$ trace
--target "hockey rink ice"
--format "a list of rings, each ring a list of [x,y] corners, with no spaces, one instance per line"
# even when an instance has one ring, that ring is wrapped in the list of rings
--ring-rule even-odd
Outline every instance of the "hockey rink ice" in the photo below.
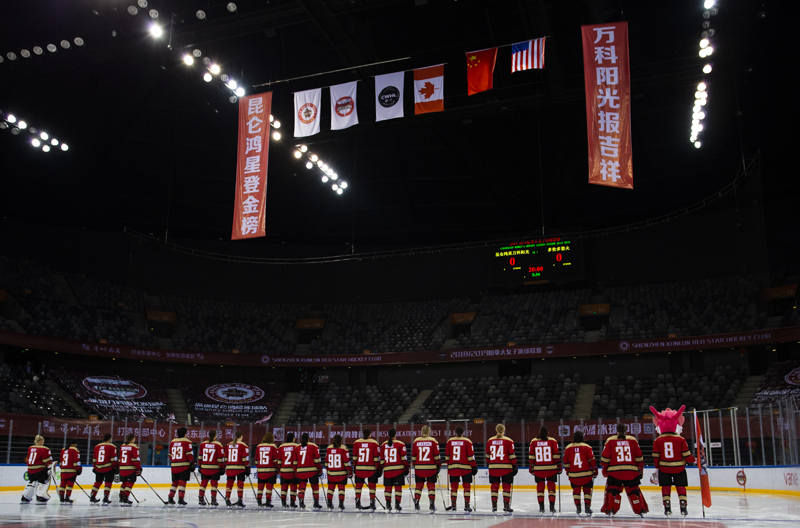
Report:
[[[187,491],[188,507],[164,507],[154,493],[138,483],[133,492],[142,504],[131,507],[119,507],[117,487],[112,493],[112,506],[90,506],[87,497],[76,487],[73,492],[74,506],[62,506],[51,488],[51,501],[46,505],[19,505],[19,492],[0,492],[0,528],[29,527],[65,528],[74,527],[245,527],[272,524],[284,528],[333,526],[390,528],[411,527],[457,527],[463,523],[476,528],[499,526],[506,528],[548,527],[553,528],[599,525],[629,527],[702,527],[707,528],[800,526],[800,497],[736,492],[713,492],[713,507],[706,510],[706,518],[702,517],[699,492],[689,491],[689,516],[683,520],[678,514],[668,519],[664,515],[659,492],[645,491],[651,512],[642,519],[633,515],[626,500],[619,514],[613,519],[599,513],[602,495],[597,489],[593,498],[593,517],[577,516],[570,495],[562,490],[562,514],[539,517],[535,491],[515,491],[512,504],[514,515],[491,515],[489,491],[477,491],[477,512],[470,514],[443,512],[441,497],[437,496],[437,512],[432,516],[428,511],[426,497],[421,501],[423,509],[419,514],[415,514],[406,488],[402,513],[387,514],[380,508],[374,513],[354,511],[352,490],[347,491],[345,513],[283,511],[280,507],[270,511],[256,508],[252,491],[246,488],[244,509],[229,509],[223,506],[214,510],[197,507],[197,490]],[[159,489],[158,493],[166,499],[167,490]],[[678,512],[677,500],[673,500],[673,512]],[[459,493],[458,508],[464,507]],[[379,487],[379,498],[383,501],[382,491]],[[366,491],[361,497],[368,498]]]

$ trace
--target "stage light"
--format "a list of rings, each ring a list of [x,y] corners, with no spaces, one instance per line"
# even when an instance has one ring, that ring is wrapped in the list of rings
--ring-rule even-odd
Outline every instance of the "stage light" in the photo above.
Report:
[[[694,146],[699,149],[701,147],[701,143],[700,141],[696,141],[695,143],[694,141]]]
[[[302,152],[301,152],[298,150],[297,149],[294,153],[294,157],[297,159],[300,159],[302,156]]]
[[[711,73],[712,69],[712,67],[710,64],[706,64],[703,68],[703,72],[706,74]]]
[[[11,132],[14,135],[18,135],[20,132],[20,130],[16,127],[12,127]]]
[[[340,181],[340,186],[342,189],[347,188],[347,182],[343,181],[341,183]]]
[[[66,40],[62,40],[60,43],[61,47],[66,50],[70,48],[70,42]]]
[[[48,44],[46,47],[49,52],[53,53],[57,52],[57,48],[54,44],[50,43],[52,44]]]
[[[61,150],[63,151],[67,151],[69,148],[67,144],[63,143],[61,145]]]
[[[231,2],[227,4],[227,10],[232,13],[237,11],[237,7],[235,3]]]
[[[308,149],[306,145],[301,145],[299,148],[299,150],[303,153],[307,152]]]
[[[213,64],[210,66],[210,70],[212,74],[216,75],[220,73],[221,69],[219,66],[220,65]]]
[[[26,129],[28,125],[27,124],[25,121],[19,121],[18,126],[21,130],[22,130]]]
[[[206,13],[202,10],[198,10],[196,13],[196,17],[200,20],[205,20],[206,18]]]
[[[137,3],[139,7],[143,9],[147,8],[148,4],[147,0],[137,0]]]
[[[8,122],[13,123],[17,122],[16,121],[16,117],[13,114],[9,114],[7,118],[6,118]]]
[[[709,43],[708,39],[704,38],[699,42],[700,48],[706,48],[709,44]]]
[[[29,50],[25,49],[22,49],[20,53],[20,55],[24,58],[30,58],[31,54]]]
[[[332,184],[332,189],[335,191],[339,188],[337,184],[333,183],[335,184]]]
[[[48,145],[44,145],[42,148],[43,151],[45,152],[49,152],[50,150],[50,146]]]
[[[197,49],[195,49],[192,51],[192,55],[196,58],[200,58],[202,54],[201,50]]]
[[[225,83],[227,83],[229,79],[229,76],[226,74],[222,74],[220,77],[221,81]]]
[[[0,129],[7,129],[8,125],[7,124],[5,121],[0,121]]]
[[[704,3],[704,7],[705,9],[709,9],[713,7],[715,4],[715,0],[705,0]]]
[[[245,91],[243,87],[238,87],[235,92],[237,96],[242,97],[245,95]]]
[[[33,135],[34,135],[38,134],[38,130],[34,127],[31,127],[27,130]]]
[[[210,58],[208,57],[204,57],[202,60],[203,64],[208,67],[211,66],[212,63]]]
[[[56,146],[60,143],[59,142],[57,139],[53,138],[51,141],[51,145]]]
[[[230,80],[227,84],[228,88],[232,90],[235,90],[237,87],[238,86],[235,80]]]
[[[707,94],[706,92],[698,91],[695,94],[697,100],[701,100],[707,98]]]
[[[323,175],[321,179],[323,183],[327,183],[329,179],[328,178],[327,176]]]
[[[696,125],[700,123],[699,119],[693,119],[692,121],[692,125]]]
[[[137,15],[138,13],[138,8],[134,6],[129,6],[127,9],[128,13],[133,16]]]
[[[337,180],[338,178],[338,174],[334,172],[330,175],[330,176],[332,180]]]
[[[709,47],[705,48],[706,56],[710,56],[713,52],[713,47],[711,46],[707,46]]]
[[[272,136],[275,141],[276,139],[276,141],[281,139],[281,135],[280,132],[276,132],[278,131],[274,132]]]
[[[698,119],[702,120],[703,118],[704,120],[705,114],[702,112],[697,112],[696,114]]]
[[[337,194],[340,195],[344,192],[343,191],[342,188],[340,188],[336,190]]]
[[[707,102],[707,98],[700,98],[702,99],[697,99],[696,103],[702,106],[705,106]]]
[[[321,166],[322,171],[327,173],[328,172],[328,168],[327,164],[323,163]]]
[[[229,101],[232,103],[236,103],[238,100],[237,96],[233,95],[229,97]]]
[[[183,62],[187,65],[192,65],[194,62],[194,58],[191,56],[193,55],[186,54],[183,58]]]
[[[163,35],[163,31],[161,27],[157,24],[154,23],[150,26],[149,31],[150,33],[153,37],[158,38],[162,36]]]
[[[158,11],[154,9],[151,9],[148,14],[153,19],[157,19],[159,15]]]
[[[74,44],[79,47],[81,47],[83,46],[85,42],[84,41],[81,37],[77,37],[73,39]]]
[[[332,168],[328,167],[325,171],[330,177],[334,172]]]
[[[42,132],[41,131],[40,136],[42,140],[46,140],[50,137],[49,136],[46,132]]]
[[[41,142],[36,138],[34,138],[31,142],[31,143],[33,146],[38,148],[41,144]]]
[[[317,166],[320,168],[322,168],[324,164],[325,163],[321,160],[318,160],[317,162]]]
[[[702,82],[698,84],[697,89],[699,91],[705,91],[707,87],[705,83]]]
[[[705,58],[707,56],[706,49],[700,49],[699,51],[699,55],[701,58]]]
[[[7,54],[7,58],[12,61],[16,60],[17,56],[16,55],[14,52],[8,52]]]
[[[319,158],[318,157],[316,154],[312,154],[310,158],[312,162],[317,162]]]
[[[207,72],[206,72],[203,77],[204,81],[207,82],[211,82],[213,78],[211,74]]]
[[[282,126],[281,125],[280,121],[276,120],[275,120],[273,124],[273,127],[277,129],[278,129]]]
[[[44,50],[39,46],[34,46],[33,49],[34,54],[38,55],[42,55]]]
[[[306,168],[308,169],[312,169],[313,167],[313,163],[311,163],[310,161],[306,163]]]

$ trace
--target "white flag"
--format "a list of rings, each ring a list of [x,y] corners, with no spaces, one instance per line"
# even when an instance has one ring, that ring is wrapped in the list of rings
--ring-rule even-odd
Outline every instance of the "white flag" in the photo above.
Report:
[[[298,92],[294,93],[295,107],[295,128],[294,137],[305,137],[320,133],[320,120],[319,113],[321,102],[321,89],[316,89]]]
[[[404,72],[398,72],[384,75],[379,75],[375,77],[376,110],[376,121],[380,121],[385,120],[404,117],[403,108],[403,94]]]
[[[341,130],[352,126],[358,124],[358,118],[356,104],[357,81],[351,82],[330,87],[331,107],[331,130]]]

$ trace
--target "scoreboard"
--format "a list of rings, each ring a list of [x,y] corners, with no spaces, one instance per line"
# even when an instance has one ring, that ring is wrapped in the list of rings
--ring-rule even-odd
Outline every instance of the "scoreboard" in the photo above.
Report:
[[[491,249],[492,282],[499,285],[528,284],[551,282],[575,281],[584,279],[583,239],[573,239],[567,236],[561,237],[548,237],[510,243]]]

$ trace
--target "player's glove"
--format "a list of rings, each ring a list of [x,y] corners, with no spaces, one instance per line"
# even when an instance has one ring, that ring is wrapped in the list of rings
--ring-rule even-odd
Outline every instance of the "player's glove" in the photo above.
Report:
[[[533,475],[534,473],[534,471],[533,466],[529,466],[529,473]]]
[[[408,478],[407,477],[409,476],[410,472],[408,468],[407,467],[404,471],[404,477]]]
[[[352,467],[348,467],[347,472],[348,479],[353,477],[353,471]]]
[[[82,467],[80,466],[79,465],[76,469],[76,475],[81,475],[82,473]]]
[[[598,472],[597,468],[595,468],[593,469],[592,478],[594,479],[598,477]]]
[[[602,469],[602,473],[603,477],[607,477],[608,475],[607,470],[605,467]]]
[[[378,467],[375,473],[376,477],[380,478],[381,477],[383,473],[383,469],[382,467]]]
[[[251,468],[248,466],[246,466],[245,469],[245,475],[246,477],[250,477],[251,473]]]
[[[473,476],[477,475],[478,471],[478,470],[477,466],[473,466],[471,472]]]
[[[518,473],[518,468],[516,467],[515,466],[512,472],[512,476],[514,476],[515,477]]]
[[[196,469],[196,464],[195,462],[191,462],[189,466],[189,469],[190,473],[194,473]]]
[[[563,472],[563,468],[560,464],[558,467],[558,473],[559,475]]]
[[[115,475],[119,475],[120,472],[118,467],[114,467],[113,470],[113,474]]]
[[[136,471],[135,475],[137,476],[141,476],[142,472],[142,469],[140,468],[139,467]]]

